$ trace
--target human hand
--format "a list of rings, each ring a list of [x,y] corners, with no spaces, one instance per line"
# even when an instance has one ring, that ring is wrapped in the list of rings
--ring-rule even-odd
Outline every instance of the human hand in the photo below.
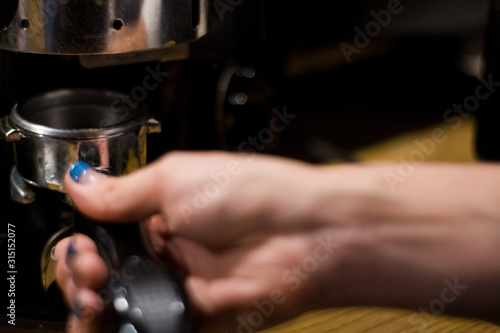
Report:
[[[193,304],[201,313],[214,319],[213,325],[220,329],[222,321],[226,329],[247,325],[253,329],[261,329],[319,305],[318,293],[312,291],[319,282],[321,275],[298,271],[305,259],[320,255],[327,259],[336,243],[330,238],[318,241],[326,226],[307,217],[322,173],[311,166],[297,162],[278,158],[222,153],[171,153],[154,163],[132,174],[117,178],[107,177],[79,164],[66,179],[66,186],[76,206],[92,219],[128,223],[142,221],[154,252],[160,258],[172,257],[186,273],[186,287]],[[100,324],[103,307],[99,292],[106,280],[107,269],[91,239],[81,234],[60,242],[56,248],[56,258],[70,258],[58,262],[58,281],[70,305],[77,308],[70,321],[73,332],[93,332]],[[311,266],[316,272],[321,269]]]
[[[498,253],[500,232],[498,202],[499,167],[495,165],[422,165],[394,191],[387,184],[386,174],[400,168],[397,164],[341,166],[322,168],[280,158],[222,153],[173,153],[130,175],[117,178],[106,177],[91,170],[81,170],[77,183],[66,177],[67,187],[77,207],[92,218],[126,223],[141,220],[155,252],[160,258],[173,257],[186,273],[185,284],[193,305],[211,320],[206,322],[208,330],[252,332],[311,309],[322,307],[360,305],[418,308],[444,293],[448,300],[454,295],[453,302],[446,303],[445,312],[491,319],[500,299],[500,291],[497,287],[500,265],[491,253]],[[102,302],[97,291],[106,279],[107,271],[91,240],[78,235],[72,241],[64,240],[56,247],[56,256],[62,259],[69,251],[71,259],[58,261],[58,281],[70,305],[78,308],[92,320],[71,317],[73,332],[93,332],[100,322]]]

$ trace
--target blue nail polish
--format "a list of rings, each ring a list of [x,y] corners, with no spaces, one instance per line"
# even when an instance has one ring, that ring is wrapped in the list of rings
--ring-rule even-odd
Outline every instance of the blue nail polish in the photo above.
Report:
[[[77,253],[76,248],[75,250],[73,241],[71,241],[68,246],[65,259],[66,259],[66,262],[68,265],[71,260]]]
[[[91,168],[87,163],[80,161],[78,161],[71,166],[70,171],[70,175],[72,179],[76,182],[78,182],[81,177],[87,170]]]
[[[83,311],[82,312],[82,307],[81,303],[78,298],[75,298],[73,302],[73,305],[71,309],[71,313],[77,317],[77,318],[81,318]]]

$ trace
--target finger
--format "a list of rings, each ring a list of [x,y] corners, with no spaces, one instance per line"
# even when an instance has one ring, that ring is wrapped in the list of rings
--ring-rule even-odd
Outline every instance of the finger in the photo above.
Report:
[[[171,258],[190,275],[201,276],[208,278],[214,278],[223,273],[221,267],[221,261],[217,259],[215,254],[201,244],[182,237],[173,237],[164,244],[166,255],[165,259]]]
[[[68,294],[73,285],[73,271],[71,265],[72,259],[80,252],[84,252],[97,253],[97,248],[93,240],[86,236],[78,233],[77,235],[63,239],[56,246],[54,252],[55,259],[57,260],[56,275],[58,284],[64,293]]]
[[[167,237],[168,236],[170,232],[170,228],[168,227],[167,223],[162,215],[158,214],[150,217],[144,223],[150,234],[157,234],[163,237]]]
[[[162,191],[161,182],[157,178],[161,173],[154,163],[146,167],[128,175],[120,177],[112,177],[101,174],[83,162],[76,162],[65,178],[65,185],[76,206],[85,214],[92,218],[104,221],[127,222],[135,222],[144,219],[161,211],[161,199],[159,195]]]
[[[71,261],[70,266],[72,268],[74,285],[78,288],[88,288],[93,290],[97,290],[103,286],[107,280],[108,274],[108,268],[100,255],[94,251],[80,251]]]
[[[166,255],[165,251],[166,249],[166,240],[168,237],[168,228],[167,224],[164,220],[163,216],[159,215],[154,215],[143,222],[144,234],[146,237],[148,243],[155,254],[161,257]]]
[[[186,287],[191,298],[196,307],[206,314],[213,314],[220,311],[237,306],[248,306],[254,300],[266,296],[265,292],[268,281],[264,279],[256,279],[254,275],[237,271],[241,269],[237,263],[245,260],[243,251],[232,251],[221,254],[214,253],[205,247],[198,243],[182,237],[174,237],[165,243],[168,251],[177,263],[187,271]]]
[[[73,333],[88,333],[101,332],[103,324],[104,310],[103,300],[98,294],[91,290],[87,289],[80,289],[71,302],[72,311],[67,324],[67,331]]]
[[[228,309],[238,307],[250,307],[253,301],[266,297],[266,286],[262,283],[258,283],[254,280],[233,277],[208,280],[198,277],[191,276],[186,281],[186,288],[194,305],[204,313],[210,315]]]
[[[60,263],[66,264],[66,257],[69,251],[68,250],[69,245],[72,244],[73,250],[78,251],[92,251],[97,253],[97,247],[94,241],[89,237],[83,234],[75,234],[74,236],[68,237],[61,240],[56,246],[54,251],[55,259]]]

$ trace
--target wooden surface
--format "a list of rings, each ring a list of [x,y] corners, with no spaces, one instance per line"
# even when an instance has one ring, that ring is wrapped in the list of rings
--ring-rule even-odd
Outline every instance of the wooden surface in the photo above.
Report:
[[[261,332],[270,333],[297,333],[302,332],[321,333],[325,332],[346,333],[370,332],[377,333],[440,333],[444,332],[473,333],[500,333],[500,327],[483,321],[454,317],[425,315],[419,312],[396,309],[372,308],[341,308],[308,313],[291,321]],[[474,125],[472,121],[468,121],[455,128],[448,124],[438,124],[422,130],[379,143],[355,152],[355,156],[361,161],[393,161],[398,162],[402,158],[407,159],[416,150],[420,149],[415,140],[423,141],[432,137],[432,131],[438,128],[442,129],[446,135],[446,141],[439,143],[435,143],[435,150],[430,154],[426,154],[425,162],[470,162],[475,160],[473,145],[473,139]]]
[[[339,309],[327,310],[309,313],[295,319],[291,321],[261,332],[270,333],[324,333],[328,332],[341,333],[356,333],[360,332],[383,333],[442,333],[446,332],[461,333],[496,333],[500,332],[500,327],[494,325],[486,322],[469,319],[452,317],[425,315],[410,311],[395,309],[373,308],[341,308]]]

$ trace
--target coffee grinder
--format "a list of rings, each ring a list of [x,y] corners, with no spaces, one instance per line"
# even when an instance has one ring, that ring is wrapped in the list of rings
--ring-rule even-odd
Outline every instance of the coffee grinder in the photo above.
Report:
[[[146,164],[146,135],[160,132],[161,126],[144,103],[143,95],[156,96],[161,92],[153,92],[170,73],[166,73],[164,61],[184,59],[189,56],[189,43],[205,35],[209,28],[208,2],[204,0],[87,1],[75,0],[9,0],[3,6],[0,19],[0,75],[2,94],[2,109],[0,150],[2,227],[0,234],[2,252],[9,253],[5,263],[2,305],[2,326],[10,332],[64,332],[67,311],[54,281],[54,259],[50,251],[59,240],[77,231],[89,234],[96,240],[115,280],[107,291],[111,320],[109,331],[140,332],[163,332],[167,326],[173,332],[187,332],[191,330],[188,305],[177,274],[155,261],[142,246],[141,234],[137,227],[110,226],[103,228],[74,213],[62,180],[70,165],[77,161],[84,161],[101,172],[112,175],[126,174]],[[126,85],[142,76],[141,85]]]
[[[64,332],[67,310],[56,285],[52,283],[50,249],[58,239],[72,232],[74,224],[73,210],[68,202],[60,177],[72,161],[84,160],[101,172],[117,175],[127,173],[170,150],[204,150],[213,149],[236,150],[251,135],[258,134],[275,116],[274,109],[282,109],[284,105],[278,99],[284,53],[299,39],[304,46],[324,40],[316,31],[333,30],[329,12],[313,5],[309,20],[299,27],[294,25],[297,17],[303,17],[303,7],[282,0],[275,2],[264,1],[146,0],[133,1],[121,0],[5,0],[0,11],[0,107],[1,129],[4,139],[0,141],[0,250],[8,254],[9,234],[15,237],[15,297],[1,296],[0,331],[5,327],[10,332]],[[133,134],[116,142],[120,145],[110,149],[109,135],[123,135],[125,127]],[[47,147],[57,147],[62,150],[46,149],[47,142],[29,140],[22,135],[33,138],[58,138]],[[258,152],[271,152],[282,133],[274,133],[274,140]],[[5,267],[2,290],[10,291],[9,273]],[[64,111],[85,111],[73,117],[58,117]],[[88,130],[109,136],[106,140],[88,136]],[[45,116],[35,117],[31,112],[46,110]],[[76,130],[83,136],[71,137],[67,130]],[[113,242],[115,249],[124,240],[114,237]],[[137,234],[136,230],[122,230],[124,235]],[[10,310],[16,325],[8,325]],[[7,309],[12,298],[15,302],[14,310]],[[15,233],[8,232],[10,224],[16,227]],[[125,159],[126,147],[134,147]],[[323,14],[326,18],[318,21],[317,14]],[[40,132],[37,124],[47,127]],[[108,237],[114,230],[107,230]]]

